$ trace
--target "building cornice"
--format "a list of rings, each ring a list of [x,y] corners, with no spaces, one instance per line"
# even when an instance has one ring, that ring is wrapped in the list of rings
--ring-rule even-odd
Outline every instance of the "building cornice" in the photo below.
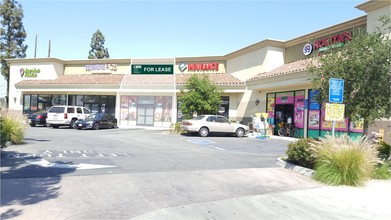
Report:
[[[354,7],[360,10],[365,11],[367,13],[386,6],[391,4],[390,1],[391,0],[370,0],[356,6]]]
[[[246,47],[233,52],[228,54],[224,56],[227,60],[230,59],[232,59],[256,50],[267,47],[269,46],[274,47],[284,48],[285,44],[285,42],[283,41],[270,39],[266,39],[264,40]]]
[[[309,39],[312,39],[322,37],[331,34],[343,31],[354,27],[365,26],[367,22],[367,15],[359,17],[358,18],[347,21],[328,27],[308,34],[289,40],[285,42],[285,48],[289,47],[302,43],[308,42]]]

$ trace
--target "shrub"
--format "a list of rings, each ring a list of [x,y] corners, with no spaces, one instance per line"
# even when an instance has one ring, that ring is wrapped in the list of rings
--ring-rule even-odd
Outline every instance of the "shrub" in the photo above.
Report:
[[[171,132],[177,133],[181,133],[183,132],[180,126],[181,124],[181,122],[178,122],[174,124],[171,124],[171,130],[170,128]]]
[[[361,139],[353,140],[349,136],[344,135],[340,137],[336,137],[326,136],[326,138],[322,138],[318,141],[311,144],[318,157],[315,167],[315,171],[314,178],[319,181],[333,185],[357,185],[370,178],[373,174],[376,165],[379,161],[377,154],[376,146],[369,142],[367,138],[364,135]]]
[[[12,143],[16,144],[20,144],[23,142],[24,134],[26,126],[26,120],[25,116],[21,115],[20,114],[11,112],[12,111],[3,110],[3,112],[1,112],[2,122],[2,133],[5,133],[8,142],[9,139]]]
[[[9,139],[7,133],[5,132],[4,125],[3,127],[4,122],[3,118],[0,118],[0,147],[2,148],[6,146],[6,143]]]
[[[378,146],[377,149],[379,153],[379,155],[378,153],[379,158],[384,159],[384,160],[389,158],[391,153],[391,146],[385,142],[383,141],[381,141]]]
[[[291,143],[288,145],[288,149],[286,153],[288,156],[287,161],[295,164],[301,166],[313,169],[315,164],[316,158],[310,144],[313,140],[314,139],[299,139],[298,141]]]
[[[375,171],[373,175],[373,178],[378,179],[390,179],[391,177],[391,164],[389,162],[385,162],[385,163],[377,165]]]

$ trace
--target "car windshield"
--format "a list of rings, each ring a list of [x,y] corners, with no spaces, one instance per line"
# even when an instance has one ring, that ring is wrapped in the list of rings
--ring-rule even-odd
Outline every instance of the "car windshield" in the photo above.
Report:
[[[93,119],[100,119],[104,116],[100,114],[93,114],[91,115],[90,115],[86,118]]]
[[[201,120],[206,116],[204,115],[200,115],[198,116],[191,119],[193,120]]]

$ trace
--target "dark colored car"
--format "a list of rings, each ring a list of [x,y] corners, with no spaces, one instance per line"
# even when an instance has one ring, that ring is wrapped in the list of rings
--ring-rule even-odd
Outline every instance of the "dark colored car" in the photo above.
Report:
[[[42,112],[37,112],[32,114],[28,116],[28,120],[31,127],[35,127],[37,125],[42,125],[46,127],[48,126],[46,119],[47,119],[47,112],[45,111],[40,111]]]
[[[81,129],[92,129],[97,130],[101,128],[113,128],[117,127],[117,120],[114,115],[106,114],[92,114],[85,118],[84,120],[80,119],[76,121],[76,128],[80,130]]]

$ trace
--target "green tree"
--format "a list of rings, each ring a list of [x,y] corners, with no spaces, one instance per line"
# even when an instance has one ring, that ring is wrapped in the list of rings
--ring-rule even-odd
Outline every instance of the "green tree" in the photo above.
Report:
[[[185,119],[191,118],[194,112],[197,112],[198,115],[203,114],[214,114],[218,112],[218,108],[221,104],[221,96],[222,90],[212,83],[207,75],[202,75],[202,76],[194,74],[188,80],[185,85],[185,90],[180,90],[183,95],[180,99],[181,105],[181,110],[184,115]]]
[[[90,47],[91,45],[91,51],[90,49],[88,59],[102,59],[109,58],[109,54],[108,49],[104,47],[105,39],[105,38],[101,31],[98,29],[93,35],[91,39],[91,42]]]
[[[14,0],[3,0],[0,5],[0,44],[0,50],[1,72],[7,82],[7,103],[8,105],[9,87],[9,67],[5,59],[20,58],[26,58],[26,51],[28,46],[23,44],[27,35],[23,26],[22,20],[24,16],[22,6],[21,4]]]
[[[352,40],[346,43],[343,47],[330,49],[316,59],[309,65],[309,70],[312,75],[312,81],[315,89],[317,89],[321,92],[317,98],[322,104],[328,102],[329,84],[329,78],[338,78],[344,80],[344,93],[343,102],[345,105],[345,116],[355,120],[361,118],[365,118],[365,128],[369,124],[373,123],[375,119],[388,118],[391,116],[390,111],[390,83],[391,77],[390,62],[391,42],[389,38],[390,34],[390,26],[389,18],[382,18],[383,22],[383,26],[372,33],[367,33],[364,28],[356,28],[353,32]]]

